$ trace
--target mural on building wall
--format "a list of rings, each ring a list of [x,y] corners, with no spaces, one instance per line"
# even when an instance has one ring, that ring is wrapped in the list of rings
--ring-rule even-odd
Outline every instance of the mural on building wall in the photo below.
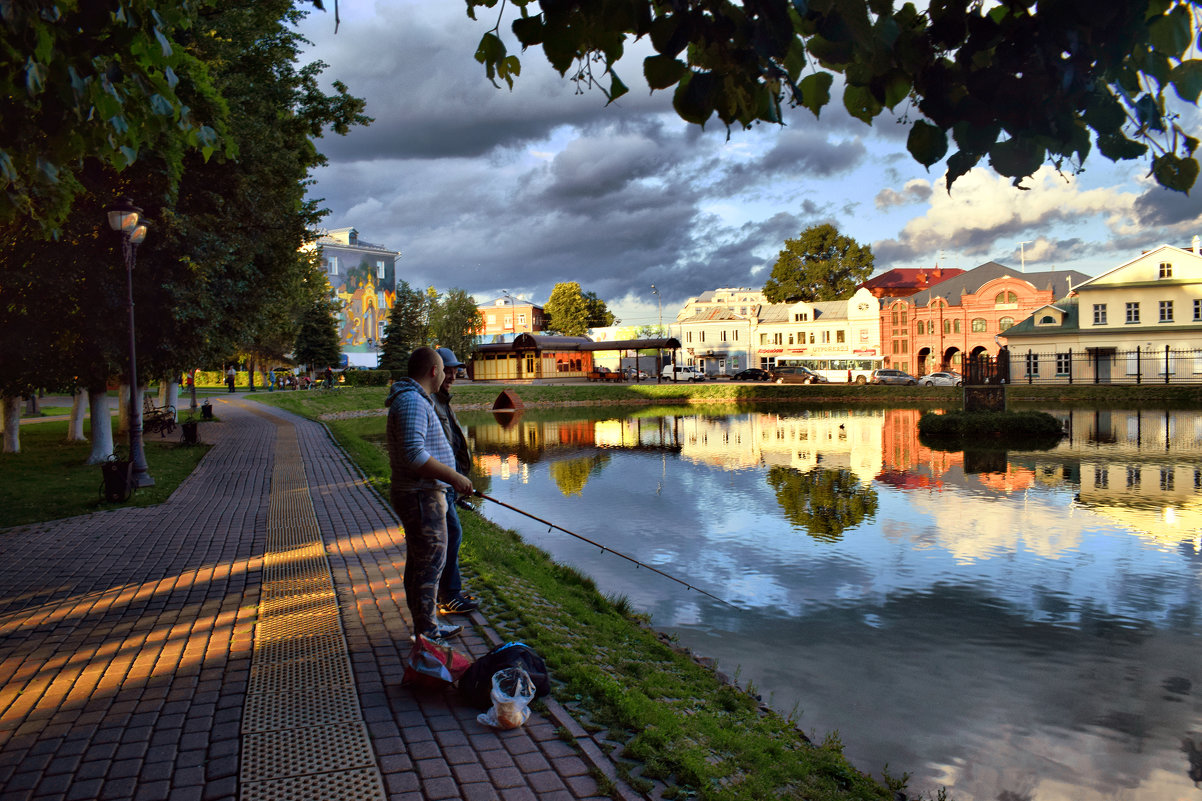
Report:
[[[328,275],[336,296],[343,306],[339,317],[341,342],[344,350],[369,350],[367,339],[378,340],[396,297],[395,289],[394,266],[392,259],[375,259],[368,255],[363,255],[357,266],[337,275]],[[348,260],[349,254],[344,251],[336,254],[340,261]],[[384,278],[379,277],[380,261],[384,262]]]

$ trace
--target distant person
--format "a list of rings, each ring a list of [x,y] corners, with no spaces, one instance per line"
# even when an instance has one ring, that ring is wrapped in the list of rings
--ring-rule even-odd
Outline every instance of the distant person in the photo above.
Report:
[[[274,392],[276,388],[276,383],[277,379],[276,374],[273,368],[269,370],[268,377],[268,386],[269,392]]]
[[[478,608],[479,604],[475,597],[463,591],[459,563],[459,553],[462,537],[462,529],[457,512],[457,505],[467,501],[462,498],[456,498],[452,491],[449,498],[447,517],[447,543],[446,562],[438,588],[438,610],[448,614],[466,614]],[[471,470],[471,455],[466,439],[451,407],[451,397],[450,389],[457,377],[457,370],[463,365],[449,348],[438,348],[437,352],[443,362],[443,381],[433,398],[434,406],[454,455],[455,470],[460,474],[469,475]]]
[[[233,366],[230,366],[226,373],[226,382],[229,393],[234,393],[235,391],[236,372]]]
[[[442,358],[430,347],[420,347],[411,354],[407,367],[407,377],[395,383],[387,399],[386,443],[391,469],[390,500],[404,528],[407,548],[404,576],[404,587],[415,634],[442,640],[461,631],[462,626],[440,625],[437,618],[437,592],[446,559],[447,543],[447,518],[452,492],[467,495],[475,491],[470,479],[453,468],[455,456],[435,409],[432,397],[444,382]]]
[[[324,371],[323,378],[325,385],[329,389],[333,389],[333,372],[330,366],[327,366],[326,370]]]

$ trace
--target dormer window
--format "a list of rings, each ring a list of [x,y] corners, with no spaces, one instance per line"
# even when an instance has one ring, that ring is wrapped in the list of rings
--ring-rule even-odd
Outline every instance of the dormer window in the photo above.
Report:
[[[1039,320],[1040,325],[1054,325],[1056,321],[1055,317],[1051,315],[1045,315]]]
[[[1172,264],[1165,262],[1159,264],[1159,278],[1162,279],[1172,278]]]

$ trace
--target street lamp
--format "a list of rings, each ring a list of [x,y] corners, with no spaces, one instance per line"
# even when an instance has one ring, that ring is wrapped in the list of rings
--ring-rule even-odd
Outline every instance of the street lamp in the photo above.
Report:
[[[650,290],[657,298],[659,310],[659,323],[658,336],[662,339],[664,333],[663,329],[662,314],[662,297],[653,283]],[[662,382],[662,349],[660,349],[661,357],[657,361],[661,363],[657,365],[657,384]]]
[[[137,248],[144,241],[148,226],[141,219],[141,209],[133,205],[127,198],[106,209],[109,226],[120,234],[127,275],[129,334],[129,440],[130,458],[133,464],[133,487],[153,486],[155,482],[149,473],[142,442],[142,405],[138,400],[138,382],[137,375],[132,274],[136,259]]]

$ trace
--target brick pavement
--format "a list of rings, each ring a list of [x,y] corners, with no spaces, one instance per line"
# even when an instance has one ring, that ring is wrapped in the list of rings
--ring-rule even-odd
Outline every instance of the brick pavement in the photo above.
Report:
[[[535,714],[521,730],[497,733],[475,721],[477,710],[460,705],[454,693],[417,695],[399,685],[410,632],[402,585],[404,542],[391,511],[369,490],[321,425],[236,398],[218,403],[219,424],[202,425],[201,438],[215,446],[169,501],[156,507],[120,509],[0,531],[0,751],[0,799],[200,799],[204,801],[262,798],[263,784],[240,780],[248,734],[245,715],[260,612],[277,431],[295,430],[317,527],[324,543],[358,703],[386,797],[394,801],[453,799],[573,801],[600,797],[592,769],[614,777],[614,766],[556,702],[549,718]],[[499,639],[477,613],[459,646],[477,656]],[[316,782],[294,798],[344,798]],[[322,778],[327,767],[302,765],[295,769]],[[619,781],[617,792],[626,799],[639,797]]]

